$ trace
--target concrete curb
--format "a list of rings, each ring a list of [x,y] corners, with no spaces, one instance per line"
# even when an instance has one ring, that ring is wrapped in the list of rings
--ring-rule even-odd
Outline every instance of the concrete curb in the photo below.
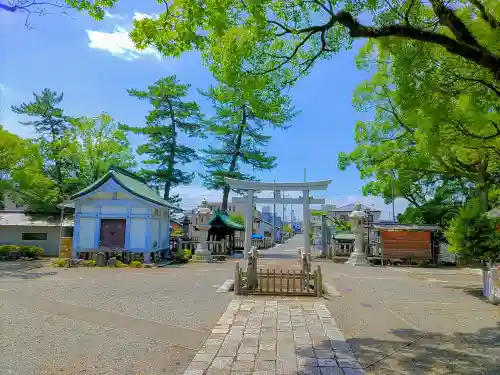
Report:
[[[228,279],[218,288],[216,292],[218,293],[222,293],[229,292],[234,289],[234,280],[230,279]]]

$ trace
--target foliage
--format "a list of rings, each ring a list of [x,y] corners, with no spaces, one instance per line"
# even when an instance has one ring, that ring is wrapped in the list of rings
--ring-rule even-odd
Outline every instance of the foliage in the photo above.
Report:
[[[207,130],[217,141],[219,145],[209,145],[203,152],[203,162],[207,172],[201,175],[207,188],[215,190],[223,189],[222,211],[226,211],[230,189],[225,182],[224,178],[233,178],[243,180],[255,179],[254,172],[273,169],[276,164],[276,158],[267,154],[263,149],[267,146],[271,137],[263,133],[267,129],[283,129],[295,114],[288,97],[275,92],[268,87],[261,90],[245,91],[226,85],[221,84],[216,87],[212,87],[204,94],[213,102],[217,114],[208,123]],[[252,170],[252,174],[243,172],[245,167]]]
[[[95,117],[83,117],[71,119],[72,131],[74,135],[74,151],[78,156],[78,178],[77,182],[78,186],[77,190],[83,189],[94,182],[107,172],[111,166],[127,169],[135,166],[135,161],[126,132],[118,127],[119,126],[110,115],[103,113]]]
[[[135,260],[130,263],[129,267],[134,268],[142,268],[143,266],[143,264],[139,261]]]
[[[188,263],[192,256],[192,253],[190,249],[181,249],[183,250],[179,250],[175,253],[174,258],[175,261],[181,263]]]
[[[146,118],[146,126],[142,127],[123,126],[122,128],[137,134],[143,135],[148,138],[147,142],[138,147],[137,151],[139,155],[146,155],[150,158],[144,161],[145,166],[152,166],[148,169],[143,168],[141,172],[149,183],[158,189],[163,189],[163,198],[174,203],[181,202],[179,197],[170,195],[171,189],[178,185],[188,184],[194,179],[194,174],[183,171],[176,166],[185,165],[197,159],[196,150],[179,143],[179,138],[181,134],[191,137],[203,137],[202,116],[198,105],[192,101],[185,101],[190,85],[180,84],[175,75],[160,79],[144,91],[136,90],[128,90],[130,95],[143,100],[147,100],[153,107]]]
[[[120,260],[116,260],[115,267],[118,268],[124,268],[128,266],[121,261]]]
[[[52,265],[55,267],[66,267],[67,263],[68,263],[68,259],[57,259],[53,261]]]
[[[20,251],[23,257],[34,258],[36,259],[42,257],[44,254],[44,249],[40,247],[34,246],[20,246],[18,251]]]
[[[244,215],[243,215],[239,213],[231,213],[229,216],[230,220],[241,225],[245,225],[245,219]]]
[[[10,252],[17,252],[20,250],[18,246],[14,245],[0,245],[0,256],[8,256]]]
[[[480,259],[489,262],[490,265],[495,263],[500,257],[500,233],[497,229],[500,224],[500,220],[487,217],[482,208],[481,201],[477,199],[473,199],[461,209],[459,214],[451,222],[449,228],[445,231],[445,235],[450,244],[450,251],[456,252],[465,258]]]
[[[84,260],[84,266],[89,267],[95,267],[96,265],[96,261],[94,260]]]
[[[289,224],[287,224],[283,226],[282,230],[290,235],[293,233],[293,230]]]
[[[150,17],[135,21],[131,37],[139,49],[153,46],[164,55],[177,57],[185,51],[201,50],[206,64],[210,66],[215,76],[229,84],[243,84],[240,73],[250,71],[256,74],[278,73],[284,83],[292,83],[308,72],[317,60],[328,59],[341,50],[351,48],[354,39],[380,40],[388,44],[396,44],[400,41],[405,44],[416,43],[429,46],[450,58],[474,65],[475,69],[485,71],[495,80],[500,81],[499,33],[500,15],[496,0],[451,0],[446,2],[442,0],[389,0],[385,2],[369,0],[351,1],[328,0],[302,1],[276,0],[251,1],[227,0],[222,4],[217,1],[178,0],[170,3],[159,17]]]
[[[53,9],[59,9],[61,13],[66,14],[67,9],[70,7],[79,10],[86,10],[94,19],[102,20],[105,15],[105,8],[110,8],[119,0],[50,0],[38,1],[16,0],[8,0],[5,2],[0,3],[0,11],[6,11],[12,13],[19,13],[25,15],[25,26],[31,29],[30,20],[31,15],[43,16],[51,13]]]

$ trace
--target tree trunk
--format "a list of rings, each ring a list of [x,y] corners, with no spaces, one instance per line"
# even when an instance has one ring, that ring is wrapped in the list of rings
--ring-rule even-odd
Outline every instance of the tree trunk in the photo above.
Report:
[[[164,199],[167,200],[169,199],[170,190],[172,186],[172,180],[173,172],[175,164],[176,146],[177,146],[176,141],[177,134],[176,129],[176,122],[174,113],[171,102],[167,98],[169,109],[171,124],[170,126],[172,131],[170,143],[171,145],[171,149],[170,156],[167,167],[167,172],[168,180],[165,182]]]
[[[236,170],[238,158],[240,151],[242,143],[242,139],[246,125],[247,115],[245,105],[242,108],[242,120],[240,124],[235,144],[235,148],[232,157],[228,172],[232,173]],[[230,190],[229,186],[225,185],[223,191],[222,211],[227,211],[228,202],[228,198]]]

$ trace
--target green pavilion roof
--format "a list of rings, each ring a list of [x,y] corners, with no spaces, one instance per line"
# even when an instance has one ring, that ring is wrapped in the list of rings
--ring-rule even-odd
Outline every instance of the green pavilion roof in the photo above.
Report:
[[[232,220],[231,219],[227,213],[223,212],[215,212],[212,217],[208,223],[210,225],[216,224],[216,223],[219,219],[223,224],[229,228],[240,231],[244,231],[245,230],[245,226],[236,222]]]
[[[155,204],[169,208],[173,210],[181,211],[181,209],[173,205],[169,202],[165,200],[155,191],[149,187],[143,179],[136,175],[123,169],[116,167],[111,167],[107,173],[91,185],[70,197],[70,200],[72,200],[86,195],[97,189],[109,180],[113,180],[126,191],[133,195]]]

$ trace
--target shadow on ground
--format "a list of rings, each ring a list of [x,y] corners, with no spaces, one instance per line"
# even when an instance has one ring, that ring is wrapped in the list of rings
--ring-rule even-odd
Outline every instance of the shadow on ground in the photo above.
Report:
[[[0,272],[0,278],[8,278],[29,279],[36,279],[41,278],[47,276],[51,276],[56,275],[59,273],[57,272],[38,272],[16,271],[11,271],[13,272],[6,271],[2,271],[4,272]]]
[[[394,340],[383,340],[364,338],[347,340],[356,355],[362,367],[368,375],[496,375],[500,374],[500,322],[496,326],[485,328],[473,333],[455,333],[447,335],[410,329],[393,330],[389,332],[394,336]],[[323,347],[338,347],[344,350],[345,343],[326,341],[318,344]],[[299,355],[306,358],[311,356],[309,348],[298,352]]]
[[[481,287],[473,286],[452,286],[444,285],[443,288],[448,289],[452,289],[459,290],[463,292],[468,295],[475,297],[481,300],[486,301],[486,299],[482,294],[483,291]],[[500,374],[500,369],[499,372]]]

